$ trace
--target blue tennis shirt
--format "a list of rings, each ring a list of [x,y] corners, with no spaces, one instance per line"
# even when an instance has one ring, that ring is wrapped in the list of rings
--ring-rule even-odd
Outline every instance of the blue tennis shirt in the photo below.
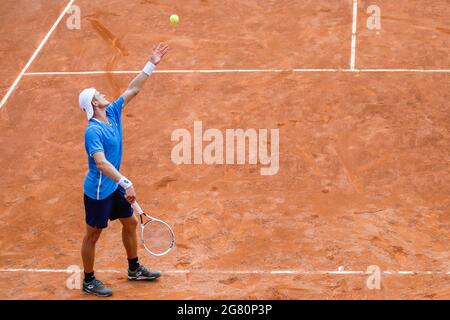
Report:
[[[93,118],[89,120],[85,133],[85,147],[88,157],[88,164],[89,170],[84,182],[84,193],[90,198],[98,200],[103,200],[113,193],[119,185],[114,181],[100,172],[97,167],[94,159],[93,154],[97,152],[104,152],[106,159],[119,171],[122,157],[122,130],[121,117],[124,101],[123,97],[119,97],[117,100],[108,105],[106,112],[110,125],[99,121]]]

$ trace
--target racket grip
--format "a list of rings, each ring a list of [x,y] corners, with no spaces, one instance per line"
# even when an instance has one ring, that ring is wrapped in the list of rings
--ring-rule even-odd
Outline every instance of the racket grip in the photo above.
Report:
[[[138,211],[139,214],[142,214],[143,212],[142,208],[140,206],[137,202],[136,200],[132,205],[133,208]]]

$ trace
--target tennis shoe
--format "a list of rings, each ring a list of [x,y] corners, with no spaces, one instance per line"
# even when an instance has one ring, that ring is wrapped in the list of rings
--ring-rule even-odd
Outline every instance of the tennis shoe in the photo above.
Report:
[[[100,280],[94,279],[87,283],[84,279],[83,282],[82,289],[84,292],[91,293],[97,296],[102,297],[108,297],[112,295],[112,290],[104,285]]]
[[[132,271],[128,269],[128,279],[131,280],[139,280],[137,281],[144,280],[153,280],[160,277],[161,273],[158,271],[152,271],[146,268],[142,265],[140,265],[136,270]]]

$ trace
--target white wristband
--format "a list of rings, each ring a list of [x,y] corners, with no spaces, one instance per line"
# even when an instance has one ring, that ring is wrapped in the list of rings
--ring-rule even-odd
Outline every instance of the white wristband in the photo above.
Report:
[[[133,185],[131,181],[129,181],[126,177],[122,176],[118,183],[118,184],[126,190],[127,189]]]
[[[149,76],[150,76],[152,72],[153,72],[156,67],[154,64],[149,61],[145,66],[142,71],[148,75]]]

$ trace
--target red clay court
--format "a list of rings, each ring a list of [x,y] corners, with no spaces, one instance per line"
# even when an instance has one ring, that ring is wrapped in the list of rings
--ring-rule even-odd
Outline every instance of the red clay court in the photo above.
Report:
[[[142,262],[163,272],[163,277],[154,283],[130,283],[126,278],[126,259],[120,236],[120,222],[111,223],[98,244],[95,269],[100,278],[114,289],[114,299],[450,299],[450,87],[450,8],[447,1],[388,0],[222,1],[205,0],[173,1],[151,0],[39,0],[31,1],[2,0],[0,4],[0,98],[0,164],[3,182],[0,194],[0,299],[89,299],[82,291],[66,288],[70,265],[81,265],[80,248],[84,230],[83,181],[87,169],[84,141],[85,115],[78,109],[78,94],[84,87],[95,86],[115,99],[145,63],[153,44],[166,41],[172,49],[136,99],[124,109],[124,158],[121,169],[134,181],[140,203],[173,226],[178,244],[170,254],[159,259],[139,251]],[[280,133],[280,170],[275,176],[260,176],[260,165],[175,165],[170,158],[172,148],[171,133],[178,128],[192,129],[194,121],[202,121],[205,128],[278,128]],[[375,3],[381,10],[381,30],[367,29],[367,8]],[[375,289],[367,287],[368,267],[375,265],[381,270],[381,288]],[[66,24],[73,4],[81,9],[81,29],[69,29]],[[171,25],[168,19],[173,12],[181,16],[179,25]]]

